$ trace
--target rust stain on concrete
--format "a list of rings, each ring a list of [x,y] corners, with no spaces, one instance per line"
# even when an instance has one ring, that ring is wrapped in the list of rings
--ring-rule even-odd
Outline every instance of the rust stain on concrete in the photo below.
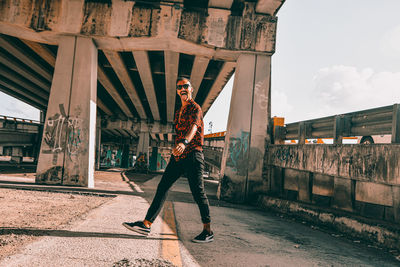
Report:
[[[82,26],[81,31],[82,34],[91,35],[107,35],[108,33],[111,20],[111,5],[106,3],[100,3],[86,2],[84,6],[84,13]]]
[[[200,43],[204,41],[202,37],[202,34],[205,26],[206,20],[204,14],[197,12],[187,11],[183,11],[182,14],[181,19],[181,23],[178,36],[179,38],[194,42],[195,43]]]

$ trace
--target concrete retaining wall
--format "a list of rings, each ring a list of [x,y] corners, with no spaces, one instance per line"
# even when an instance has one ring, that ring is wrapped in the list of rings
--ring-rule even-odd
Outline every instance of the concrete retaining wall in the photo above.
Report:
[[[270,184],[270,189],[267,193],[268,197],[274,196],[278,199],[291,201],[295,203],[303,203],[315,208],[341,212],[345,212],[356,217],[367,218],[380,223],[386,223],[400,227],[400,145],[388,144],[376,144],[374,145],[268,145],[264,161],[265,179]],[[263,206],[274,206],[278,210],[282,207],[269,201],[264,201]],[[395,242],[389,241],[391,247],[400,248],[400,242]],[[382,238],[375,241],[388,245]],[[321,216],[314,216],[313,221]]]

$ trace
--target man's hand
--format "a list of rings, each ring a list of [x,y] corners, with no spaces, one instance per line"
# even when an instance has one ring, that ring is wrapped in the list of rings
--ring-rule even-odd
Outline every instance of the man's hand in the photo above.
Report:
[[[182,143],[178,143],[176,147],[172,150],[172,153],[174,156],[178,156],[182,154],[185,149],[186,146]]]

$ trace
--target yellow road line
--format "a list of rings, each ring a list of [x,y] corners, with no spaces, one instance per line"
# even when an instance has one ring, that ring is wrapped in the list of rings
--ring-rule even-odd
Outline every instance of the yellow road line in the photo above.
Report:
[[[163,219],[164,221],[162,225],[162,235],[168,238],[172,238],[177,239],[177,234],[176,227],[174,210],[172,202],[166,201],[164,206],[164,210]],[[182,263],[179,246],[179,240],[162,240],[161,249],[162,258],[169,261],[175,265],[181,267]]]

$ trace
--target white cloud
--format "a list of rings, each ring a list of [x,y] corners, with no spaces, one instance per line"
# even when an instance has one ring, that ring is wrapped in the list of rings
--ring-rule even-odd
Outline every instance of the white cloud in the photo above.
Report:
[[[400,59],[400,25],[390,29],[384,34],[382,39],[381,42],[381,51],[386,57],[391,58],[395,57],[396,58]]]
[[[314,117],[325,116],[344,113],[388,105],[400,102],[400,72],[381,72],[375,73],[372,69],[368,68],[360,70],[351,66],[336,65],[326,68],[320,69],[314,77],[313,100]]]

